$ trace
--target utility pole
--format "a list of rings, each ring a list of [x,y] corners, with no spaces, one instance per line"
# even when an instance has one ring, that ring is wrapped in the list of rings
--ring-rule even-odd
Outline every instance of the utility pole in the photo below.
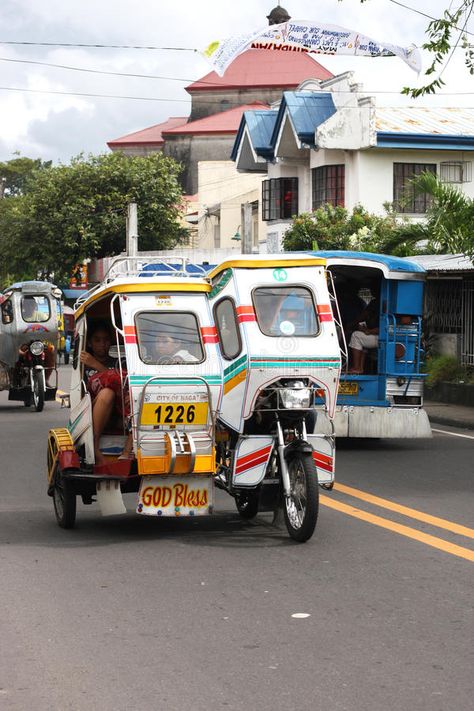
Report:
[[[242,254],[252,254],[252,204],[249,202],[245,202],[241,207],[242,242]]]
[[[136,257],[138,253],[138,232],[137,209],[137,203],[129,203],[128,206],[126,224],[126,254],[130,257]]]

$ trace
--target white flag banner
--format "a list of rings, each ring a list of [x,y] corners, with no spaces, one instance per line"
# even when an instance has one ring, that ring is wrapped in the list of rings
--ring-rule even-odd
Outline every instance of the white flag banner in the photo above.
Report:
[[[333,55],[369,56],[373,57],[388,56],[398,56],[419,74],[421,70],[421,57],[417,47],[411,46],[406,48],[388,43],[382,43],[357,32],[335,25],[315,23],[306,21],[291,21],[266,27],[253,32],[213,42],[202,53],[210,62],[215,72],[221,77],[227,68],[238,55],[250,48],[280,51],[294,51]]]

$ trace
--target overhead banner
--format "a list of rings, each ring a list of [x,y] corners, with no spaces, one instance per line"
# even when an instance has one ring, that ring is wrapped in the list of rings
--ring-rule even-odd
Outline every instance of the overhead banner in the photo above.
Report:
[[[359,33],[336,25],[329,25],[304,21],[291,21],[271,26],[249,33],[213,42],[202,53],[210,62],[215,72],[221,77],[227,68],[238,55],[250,48],[290,52],[295,51],[318,54],[364,56],[378,57],[385,56],[398,56],[416,72],[421,72],[421,56],[415,45],[405,48],[387,43],[382,43]]]

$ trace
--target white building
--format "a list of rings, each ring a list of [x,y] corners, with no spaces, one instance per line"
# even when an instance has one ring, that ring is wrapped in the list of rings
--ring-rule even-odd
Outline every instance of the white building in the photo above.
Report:
[[[403,190],[414,175],[430,170],[447,182],[454,183],[468,196],[474,198],[474,185],[472,181],[472,159],[474,148],[474,108],[376,108],[374,99],[363,95],[360,86],[354,83],[352,71],[323,81],[307,80],[295,91],[284,91],[279,106],[268,111],[245,111],[231,155],[239,172],[261,173],[263,169],[267,173],[262,183],[261,214],[267,230],[259,239],[262,251],[274,252],[281,248],[282,237],[289,225],[293,215],[314,210],[325,203],[344,206],[350,210],[359,203],[370,212],[383,214],[385,203],[395,204],[398,212],[411,220],[423,219],[427,206],[427,199],[423,194],[406,201]]]

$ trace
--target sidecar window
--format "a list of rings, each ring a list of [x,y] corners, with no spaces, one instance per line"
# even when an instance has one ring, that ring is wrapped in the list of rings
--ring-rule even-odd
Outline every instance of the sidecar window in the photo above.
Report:
[[[51,315],[49,299],[44,296],[24,296],[21,300],[21,312],[23,320],[30,323],[40,323],[48,321]]]
[[[183,312],[154,312],[143,312],[136,315],[135,320],[139,354],[142,361],[148,364],[170,365],[175,364],[190,364],[204,361],[204,354],[197,317],[193,313]]]
[[[242,347],[235,309],[234,302],[229,298],[225,296],[214,308],[214,316],[219,337],[219,341],[223,357],[229,360],[236,358],[239,354]]]
[[[282,337],[308,337],[317,335],[319,331],[319,326],[314,301],[311,291],[304,287],[286,286],[284,287],[260,287],[255,289],[252,294],[257,323],[261,331],[267,336]]]
[[[2,316],[2,320],[3,324],[9,324],[13,322],[13,307],[11,299],[8,299],[1,304]]]

